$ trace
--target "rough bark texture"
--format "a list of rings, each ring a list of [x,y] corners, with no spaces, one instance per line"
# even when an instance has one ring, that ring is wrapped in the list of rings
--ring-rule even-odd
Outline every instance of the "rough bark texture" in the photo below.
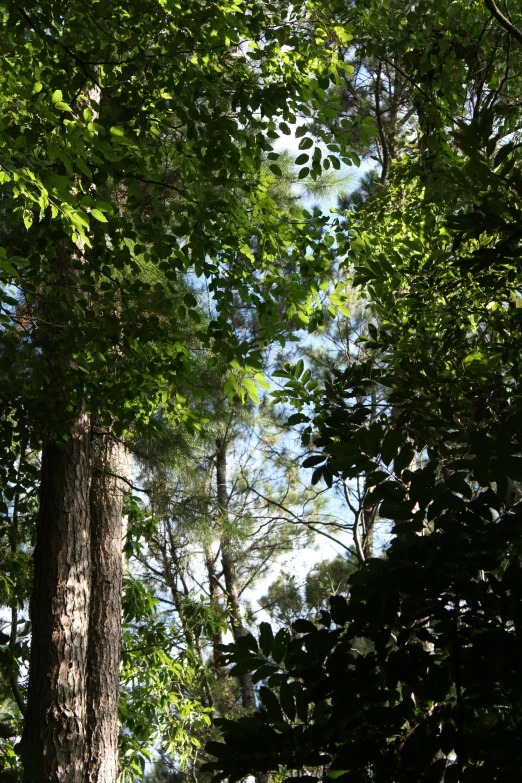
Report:
[[[233,636],[236,641],[247,633],[242,621],[232,543],[227,527],[226,519],[228,504],[227,481],[227,463],[226,440],[219,437],[216,441],[216,464],[217,498],[222,519],[221,534],[221,554],[223,573],[227,595],[228,607],[232,628]],[[243,708],[252,708],[256,706],[254,691],[251,674],[248,673],[239,677]]]
[[[90,466],[91,437],[89,416],[80,411],[70,427],[68,442],[62,443],[52,441],[44,445],[42,456],[42,470],[35,556],[35,580],[31,611],[33,627],[27,712],[21,749],[25,780],[52,783],[80,783],[83,779],[86,756],[86,677],[91,557],[89,499],[91,473]]]
[[[87,748],[88,758],[86,780],[90,783],[115,783],[118,775],[118,712],[122,598],[122,517],[124,493],[128,486],[123,479],[130,479],[131,463],[129,453],[122,444],[115,442],[109,435],[100,434],[94,439],[95,457],[90,495],[92,576],[87,667]]]

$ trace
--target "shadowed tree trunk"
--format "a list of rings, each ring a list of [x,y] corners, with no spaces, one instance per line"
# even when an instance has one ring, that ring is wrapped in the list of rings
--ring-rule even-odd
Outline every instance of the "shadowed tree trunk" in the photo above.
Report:
[[[63,444],[52,441],[44,445],[35,555],[35,582],[31,610],[33,622],[29,687],[24,734],[21,747],[25,781],[53,783],[116,783],[118,772],[118,713],[122,577],[122,503],[131,467],[128,451],[105,434],[93,438],[90,417],[80,412],[71,426],[68,441]]]
[[[91,434],[89,416],[79,411],[69,428],[69,439],[64,443],[52,440],[43,446],[39,512],[37,523],[37,538],[34,558],[35,570],[31,615],[33,624],[27,709],[21,750],[25,781],[45,781],[51,783],[80,783],[84,778],[86,755],[87,696],[86,681],[90,592],[91,554],[89,499],[91,479]]]

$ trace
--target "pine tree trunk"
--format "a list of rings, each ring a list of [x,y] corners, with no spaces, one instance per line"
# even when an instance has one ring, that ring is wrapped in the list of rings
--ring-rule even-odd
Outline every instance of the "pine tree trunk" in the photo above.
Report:
[[[227,448],[225,439],[220,438],[216,439],[216,464],[217,498],[222,520],[221,527],[221,554],[224,580],[227,593],[228,608],[233,634],[235,641],[246,635],[247,631],[242,622],[232,542],[227,527],[228,494],[227,489]],[[256,704],[251,673],[248,673],[239,677],[243,708],[255,708]]]
[[[130,479],[131,465],[129,453],[123,444],[115,442],[109,435],[99,434],[94,440],[96,451],[90,497],[92,578],[87,669],[87,719],[88,769],[86,780],[90,783],[116,783],[119,770],[118,757],[118,713],[122,600],[122,526],[124,493],[129,487],[123,479]]]
[[[39,511],[37,523],[37,538],[34,559],[35,568],[31,615],[33,625],[27,710],[21,753],[26,781],[45,781],[49,783],[84,783],[86,757],[87,698],[86,679],[91,560],[89,498],[91,475],[91,437],[89,416],[79,411],[69,429],[69,439],[64,443],[49,441],[43,447]]]

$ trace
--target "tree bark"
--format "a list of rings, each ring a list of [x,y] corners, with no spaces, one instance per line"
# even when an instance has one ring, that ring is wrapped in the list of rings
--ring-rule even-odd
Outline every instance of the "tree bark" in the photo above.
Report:
[[[129,453],[125,446],[103,433],[94,438],[95,455],[93,476],[90,494],[92,578],[87,666],[87,748],[88,758],[86,780],[90,783],[116,783],[119,770],[118,753],[118,715],[120,652],[122,613],[122,527],[124,494],[128,487],[124,479],[130,479],[131,461]]]
[[[105,434],[93,445],[91,422],[87,415],[79,413],[71,426],[68,441],[63,445],[53,440],[43,448],[39,512],[35,553],[35,582],[31,611],[33,623],[28,700],[24,734],[20,750],[24,767],[24,781],[54,783],[116,783],[118,772],[118,712],[122,585],[122,502],[127,484],[118,477],[127,478],[130,471],[130,459],[124,447]]]
[[[70,426],[66,443],[52,440],[43,446],[39,512],[37,523],[37,538],[34,558],[35,570],[31,614],[33,623],[28,696],[24,733],[20,751],[24,767],[24,780],[51,783],[83,783],[86,758],[87,695],[86,680],[91,561],[89,495],[91,479],[91,437],[89,416],[79,410]]]
[[[216,443],[216,472],[218,505],[221,517],[221,533],[220,538],[223,573],[227,594],[228,610],[231,623],[233,636],[235,641],[246,635],[247,631],[242,622],[232,542],[229,534],[227,522],[228,499],[227,486],[227,446],[225,438],[217,438]],[[248,673],[239,677],[243,707],[248,709],[256,706],[253,684],[251,674]]]

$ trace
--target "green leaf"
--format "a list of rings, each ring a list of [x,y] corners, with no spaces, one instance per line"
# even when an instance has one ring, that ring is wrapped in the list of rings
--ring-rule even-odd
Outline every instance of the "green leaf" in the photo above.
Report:
[[[415,452],[411,444],[406,444],[395,458],[394,463],[394,470],[399,476],[403,469],[409,466],[414,458]]]
[[[265,686],[262,686],[259,691],[260,698],[267,711],[269,719],[274,722],[284,722],[284,720],[280,705],[276,695],[270,689]]]
[[[105,213],[106,212],[113,215],[114,211],[113,207],[110,203],[99,201],[95,203],[95,208],[100,211]]]
[[[260,627],[259,644],[262,651],[265,656],[269,656],[271,652],[274,639],[272,628],[270,624],[265,622],[261,622]]]
[[[92,208],[89,214],[93,217],[100,222],[108,223],[107,219],[103,213],[98,209],[94,208],[93,210]]]
[[[309,137],[305,137],[300,141],[299,145],[299,149],[304,150],[311,148],[313,145],[313,140]]]
[[[304,633],[317,632],[317,627],[311,621],[304,619],[297,619],[292,625],[293,629],[299,633]]]
[[[399,449],[404,437],[402,433],[394,429],[390,429],[386,434],[383,440],[381,451],[381,458],[385,465],[389,465]]]
[[[283,682],[280,687],[280,701],[282,709],[290,721],[293,722],[296,717],[296,706],[294,697],[291,686],[287,682]]]
[[[293,369],[293,374],[296,379],[300,378],[300,377],[303,372],[304,368],[304,363],[303,359],[300,359],[296,364]]]
[[[288,426],[294,426],[294,425],[310,421],[309,417],[304,414],[296,413],[289,416],[286,422]]]
[[[290,634],[286,628],[281,628],[278,632],[275,637],[272,648],[272,658],[277,663],[281,663],[285,656],[287,651],[288,644],[290,640]]]
[[[252,401],[256,403],[256,404],[260,402],[259,394],[258,393],[258,389],[254,381],[248,378],[242,378],[241,383],[247,391],[248,395]]]
[[[317,465],[325,462],[325,455],[313,455],[304,460],[301,467],[306,468],[313,467]]]

